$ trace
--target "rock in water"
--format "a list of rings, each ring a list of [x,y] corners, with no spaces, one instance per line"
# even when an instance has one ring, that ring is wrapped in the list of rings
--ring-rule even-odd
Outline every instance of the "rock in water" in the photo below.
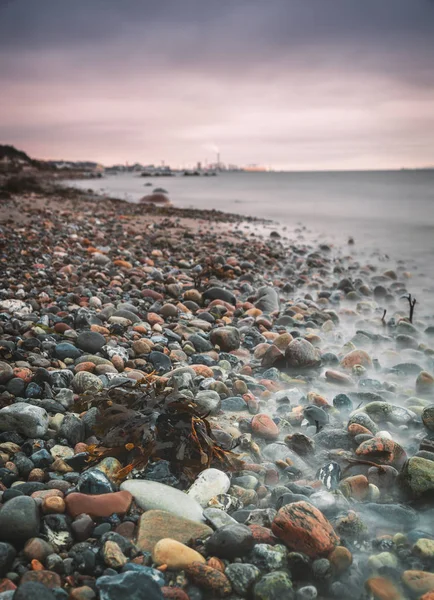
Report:
[[[11,499],[0,509],[0,540],[16,545],[20,545],[33,537],[37,537],[39,532],[40,520],[38,507],[34,499],[26,496],[19,496]]]
[[[279,297],[275,289],[268,286],[264,286],[259,288],[257,296],[258,296],[258,300],[255,302],[255,306],[259,309],[267,313],[270,313],[279,310]]]
[[[286,505],[279,510],[272,524],[272,530],[275,535],[284,542],[287,547],[295,551],[302,552],[313,558],[328,554],[337,544],[339,539],[330,523],[319,510],[307,502],[301,501]]]
[[[204,521],[202,508],[198,502],[185,493],[175,488],[166,485],[151,481],[141,480],[129,480],[121,484],[121,490],[126,490],[130,492],[138,506],[144,510],[149,510],[156,509],[165,511],[193,521]]]
[[[341,468],[339,464],[332,461],[319,469],[317,477],[324,484],[326,488],[330,490],[334,490],[338,488],[341,477]]]
[[[320,357],[319,352],[311,343],[306,340],[297,338],[289,343],[285,352],[285,356],[287,367],[297,369],[313,368],[319,366],[320,362]]]
[[[46,433],[48,429],[48,414],[45,409],[22,402],[18,402],[10,406],[8,406],[0,410],[0,431],[15,431],[29,438],[36,438],[43,437]]]
[[[401,477],[403,482],[411,491],[413,495],[417,497],[434,490],[434,461],[419,457],[412,457],[405,466]]]
[[[206,507],[210,499],[217,495],[226,493],[229,489],[230,485],[230,479],[224,472],[214,468],[210,468],[201,472],[187,492],[188,496],[198,502],[202,507]]]

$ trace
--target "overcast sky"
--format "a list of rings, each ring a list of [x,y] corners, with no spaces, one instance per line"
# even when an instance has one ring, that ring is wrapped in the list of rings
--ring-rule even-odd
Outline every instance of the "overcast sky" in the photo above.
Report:
[[[394,168],[434,164],[434,0],[0,0],[0,143],[11,143],[38,158],[88,159],[108,164],[117,162],[168,163],[178,167],[202,160],[214,161],[217,147],[223,161],[242,164],[257,163],[277,168],[310,169]]]

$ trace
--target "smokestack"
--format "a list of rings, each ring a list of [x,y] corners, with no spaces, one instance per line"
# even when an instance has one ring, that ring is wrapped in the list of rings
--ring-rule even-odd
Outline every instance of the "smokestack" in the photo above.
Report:
[[[217,152],[217,167],[219,170],[220,166],[220,152]]]

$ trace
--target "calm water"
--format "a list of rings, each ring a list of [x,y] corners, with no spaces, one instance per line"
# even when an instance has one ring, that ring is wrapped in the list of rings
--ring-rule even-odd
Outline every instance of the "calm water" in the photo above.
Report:
[[[396,259],[410,259],[426,272],[431,272],[434,261],[434,171],[395,171],[389,172],[272,173],[223,173],[215,177],[142,178],[135,174],[123,174],[99,179],[74,182],[76,186],[135,202],[158,186],[164,188],[175,206],[214,209],[271,219],[290,233],[301,224],[305,226],[310,234],[338,244],[346,241],[350,235],[354,237],[358,248],[371,252],[374,248]]]

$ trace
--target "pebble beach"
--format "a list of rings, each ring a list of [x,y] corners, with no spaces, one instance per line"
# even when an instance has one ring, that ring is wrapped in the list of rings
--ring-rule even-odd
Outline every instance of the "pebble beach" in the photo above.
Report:
[[[212,600],[218,598],[233,600],[434,600],[434,314],[425,276],[404,262],[363,252],[363,240],[351,239],[342,248],[309,235],[301,227],[292,238],[276,224],[221,212],[137,204],[89,195],[79,190],[51,190],[49,194],[12,195],[1,200],[0,217],[0,600]]]

